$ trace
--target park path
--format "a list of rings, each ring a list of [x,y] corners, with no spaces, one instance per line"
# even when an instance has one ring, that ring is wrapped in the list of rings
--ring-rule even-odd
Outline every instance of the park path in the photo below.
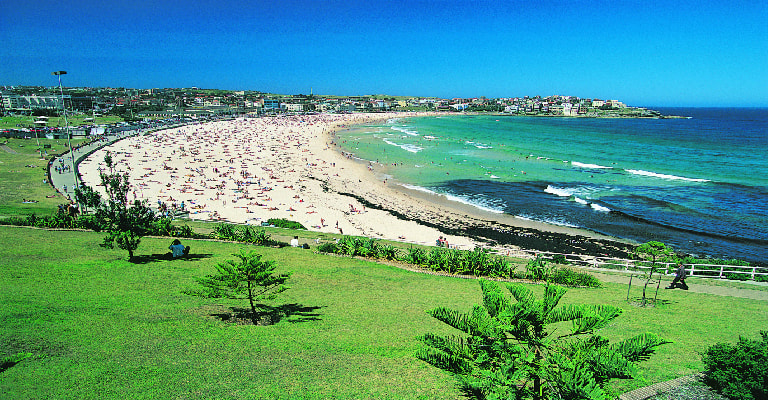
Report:
[[[762,282],[744,282],[744,285],[753,285],[756,289],[729,287],[715,284],[697,283],[709,278],[692,279],[685,280],[689,287],[689,292],[750,299],[768,301],[768,290],[762,290],[768,283]],[[621,275],[602,273],[596,271],[590,270],[590,272],[603,282],[609,282],[623,284],[628,284],[629,280],[629,275]],[[663,287],[669,285],[673,277],[665,277],[660,285]],[[633,279],[633,286],[638,282],[644,282],[643,278],[636,276]],[[673,289],[677,291],[682,289]]]
[[[0,149],[1,148],[8,153],[13,154],[17,154],[19,153],[7,146],[8,145],[3,144],[4,145],[0,145]]]

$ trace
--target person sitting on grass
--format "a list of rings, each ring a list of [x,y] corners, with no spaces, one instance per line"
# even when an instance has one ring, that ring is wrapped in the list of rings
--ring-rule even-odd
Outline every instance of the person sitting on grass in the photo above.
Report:
[[[190,246],[183,246],[179,239],[175,239],[169,247],[171,251],[171,255],[173,259],[183,257],[188,255],[190,250]]]
[[[684,291],[689,289],[686,283],[685,284],[685,279],[687,275],[685,268],[681,262],[678,262],[678,267],[675,273],[675,277],[671,284],[664,289],[669,289],[682,288]]]

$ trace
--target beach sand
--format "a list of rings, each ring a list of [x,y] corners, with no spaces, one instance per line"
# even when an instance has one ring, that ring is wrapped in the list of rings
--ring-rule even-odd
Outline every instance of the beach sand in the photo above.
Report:
[[[128,199],[148,200],[151,206],[181,207],[182,201],[191,219],[259,225],[272,217],[296,221],[313,231],[339,233],[412,243],[434,245],[438,236],[445,236],[451,246],[470,250],[478,245],[491,245],[508,249],[530,248],[553,251],[552,246],[569,242],[575,245],[560,250],[580,250],[587,241],[597,245],[590,252],[609,254],[603,251],[610,239],[585,231],[519,219],[512,216],[489,213],[442,197],[408,189],[378,173],[378,164],[355,159],[353,155],[340,152],[334,143],[334,132],[354,124],[364,124],[395,117],[415,116],[414,113],[314,115],[248,118],[191,125],[128,138],[95,152],[80,164],[79,169],[86,184],[103,193],[99,185],[99,168],[106,168],[103,162],[105,151],[110,151],[119,171],[127,171],[134,188]]]

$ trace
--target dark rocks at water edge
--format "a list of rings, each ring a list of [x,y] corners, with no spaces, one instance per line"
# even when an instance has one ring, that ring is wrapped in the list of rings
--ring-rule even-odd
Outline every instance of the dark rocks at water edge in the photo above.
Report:
[[[352,193],[337,192],[341,195],[352,197],[368,208],[382,210],[402,220],[413,221],[426,226],[434,228],[448,235],[464,236],[491,245],[511,245],[527,250],[568,254],[577,254],[593,256],[603,256],[619,258],[630,258],[635,246],[621,242],[601,239],[589,238],[585,236],[543,231],[529,228],[515,227],[495,222],[475,219],[468,216],[432,215],[427,216],[414,212],[393,210],[379,204],[375,204],[363,197]]]

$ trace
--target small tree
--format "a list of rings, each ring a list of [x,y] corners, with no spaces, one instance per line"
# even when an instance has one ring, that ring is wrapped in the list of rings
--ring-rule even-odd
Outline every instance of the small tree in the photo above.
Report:
[[[288,289],[285,284],[291,273],[279,274],[273,274],[276,267],[276,261],[261,261],[262,255],[251,251],[247,253],[242,251],[238,254],[233,254],[240,260],[228,260],[216,265],[217,273],[197,279],[203,290],[184,292],[187,294],[211,298],[219,298],[224,297],[238,299],[249,299],[252,323],[257,324],[255,300],[275,298],[278,294]]]
[[[531,290],[521,284],[508,284],[507,288],[515,299],[515,304],[505,295],[496,282],[480,280],[484,302],[483,306],[476,305],[466,314],[442,307],[427,311],[431,316],[469,335],[465,337],[428,334],[420,338],[427,346],[417,354],[419,358],[455,374],[468,395],[477,399],[609,399],[601,385],[612,378],[630,378],[634,372],[633,362],[645,359],[664,341],[649,332],[615,344],[593,333],[620,315],[621,309],[606,305],[568,305],[557,308],[558,302],[566,292],[565,288],[554,285],[546,285],[543,299],[537,300]],[[548,325],[571,321],[572,329],[560,335],[555,335],[556,329],[549,330]]]
[[[142,201],[135,200],[131,203],[128,199],[128,194],[131,189],[127,173],[116,172],[112,157],[108,151],[104,158],[108,172],[100,171],[100,179],[106,193],[106,199],[102,200],[100,195],[88,187],[76,189],[76,197],[80,203],[95,210],[94,215],[100,229],[107,232],[101,247],[113,248],[115,244],[121,249],[128,251],[129,261],[133,259],[135,250],[137,249],[142,237],[150,231],[152,224],[157,218],[155,214],[149,207],[146,200]]]
[[[636,255],[642,259],[646,260],[651,259],[651,266],[649,270],[649,274],[643,287],[642,298],[642,305],[645,306],[647,302],[646,297],[646,293],[647,287],[650,283],[657,266],[657,262],[674,255],[673,250],[662,242],[655,241],[651,241],[638,246],[635,250]],[[660,284],[660,279],[657,288],[657,294]],[[630,289],[631,287],[631,276],[630,278]]]

